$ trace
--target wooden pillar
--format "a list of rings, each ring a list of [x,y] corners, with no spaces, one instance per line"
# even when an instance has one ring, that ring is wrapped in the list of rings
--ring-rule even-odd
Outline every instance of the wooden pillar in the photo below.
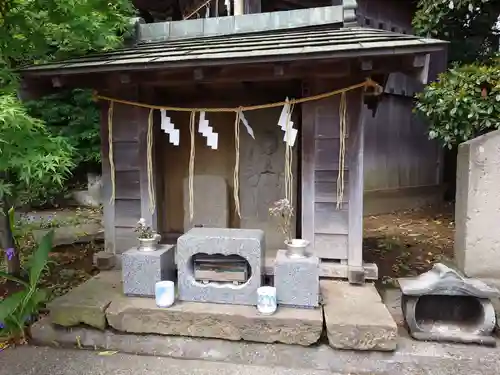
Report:
[[[244,0],[233,0],[233,15],[237,16],[238,15],[243,15],[244,13]]]
[[[145,219],[147,224],[156,230],[157,226],[157,219],[156,210],[151,212],[150,207],[148,177],[148,161],[147,157],[148,141],[147,137],[149,109],[122,104],[115,102],[113,106],[112,127],[113,169],[112,171],[109,154],[109,129],[108,118],[109,102],[102,102],[101,119],[102,163],[105,235],[106,251],[118,254],[137,244],[134,228],[141,217]],[[140,102],[139,86],[131,84],[119,84],[106,94],[114,98]],[[113,190],[112,175],[114,175],[114,201],[111,201]],[[153,187],[154,185],[154,142],[153,144]]]
[[[363,95],[360,89],[347,95],[348,106],[349,146],[348,158],[349,170],[349,220],[348,243],[348,280],[352,283],[363,283],[365,275],[363,264],[363,203],[364,181],[364,123],[362,114],[363,112]]]
[[[115,213],[113,205],[110,202],[112,195],[111,172],[109,153],[109,137],[108,116],[109,102],[101,101],[100,103],[101,117],[100,115],[101,147],[102,179],[103,219],[104,226],[105,250],[106,252],[115,253]]]

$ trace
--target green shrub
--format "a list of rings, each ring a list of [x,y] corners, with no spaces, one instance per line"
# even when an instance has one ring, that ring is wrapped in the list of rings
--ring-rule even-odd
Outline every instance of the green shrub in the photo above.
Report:
[[[500,60],[493,60],[490,64],[484,65],[474,64],[451,68],[450,70],[440,75],[439,80],[427,86],[423,92],[417,95],[416,111],[425,116],[430,122],[429,137],[441,141],[443,145],[451,149],[455,145],[491,131],[500,128]]]

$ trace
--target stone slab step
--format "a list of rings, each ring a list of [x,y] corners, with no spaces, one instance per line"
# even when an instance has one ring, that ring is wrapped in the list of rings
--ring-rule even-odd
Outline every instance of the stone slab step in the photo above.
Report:
[[[49,311],[49,317],[52,323],[60,326],[67,327],[75,326],[81,324],[85,324],[89,326],[104,330],[107,325],[105,313],[106,309],[110,304],[113,299],[121,295],[121,272],[117,271],[103,272],[72,290],[68,293],[55,299],[48,305]]]
[[[275,315],[269,316],[260,315],[255,307],[249,306],[186,302],[177,302],[170,308],[157,308],[154,299],[125,297],[114,298],[106,312],[106,317],[110,326],[119,331],[128,333],[172,335],[208,338],[217,338],[235,341],[242,340],[255,342],[296,344],[306,346],[316,343],[320,338],[323,327],[323,315],[321,309],[297,309],[280,307]]]
[[[325,320],[328,338],[330,346],[337,349],[391,351],[396,350],[398,336],[396,323],[387,308],[383,303],[379,294],[374,285],[368,284],[361,286],[355,286],[344,282],[329,280],[320,280],[320,287],[323,299]]]

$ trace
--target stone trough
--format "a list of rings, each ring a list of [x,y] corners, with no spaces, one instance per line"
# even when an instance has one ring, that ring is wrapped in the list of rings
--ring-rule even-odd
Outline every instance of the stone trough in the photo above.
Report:
[[[276,314],[270,316],[260,315],[254,306],[206,303],[179,301],[169,308],[157,308],[153,298],[127,297],[122,293],[121,271],[105,271],[65,295],[54,300],[49,306],[50,313],[48,319],[35,323],[32,331],[35,341],[51,345],[66,330],[77,329],[98,329],[104,331],[110,330],[132,334],[144,334],[170,336],[183,336],[195,338],[206,338],[267,343],[279,343],[309,346],[319,342],[325,328],[331,346],[337,349],[392,351],[396,349],[397,341],[397,327],[374,286],[369,284],[362,286],[352,286],[347,283],[323,280],[321,284],[321,292],[324,305],[314,309],[302,309],[280,306]],[[51,335],[47,335],[48,323],[51,327]]]
[[[405,320],[412,337],[418,340],[447,341],[488,345],[496,345],[496,341],[492,336],[496,323],[495,309],[490,299],[500,297],[500,292],[479,280],[465,277],[457,271],[443,264],[437,263],[431,270],[416,277],[398,279],[403,296],[402,307]]]

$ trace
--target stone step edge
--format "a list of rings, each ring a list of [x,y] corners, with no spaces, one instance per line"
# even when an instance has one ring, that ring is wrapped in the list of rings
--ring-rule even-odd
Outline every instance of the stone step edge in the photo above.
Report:
[[[429,373],[437,368],[455,368],[454,375],[470,374],[471,369],[470,364],[476,361],[484,360],[487,355],[491,356],[494,351],[483,348],[472,350],[470,346],[450,345],[414,341],[404,337],[400,337],[397,351],[389,353],[373,352],[358,352],[333,349],[326,345],[307,347],[282,344],[270,344],[239,342],[211,339],[196,339],[184,337],[124,334],[108,330],[102,331],[95,329],[83,327],[62,328],[53,326],[47,316],[34,324],[31,329],[32,343],[36,345],[66,348],[88,349],[98,351],[102,350],[141,355],[148,355],[178,359],[197,360],[300,369],[327,370],[333,373],[385,374],[400,374],[403,365],[408,375]],[[494,354],[498,357],[496,361],[500,364],[500,354]]]

